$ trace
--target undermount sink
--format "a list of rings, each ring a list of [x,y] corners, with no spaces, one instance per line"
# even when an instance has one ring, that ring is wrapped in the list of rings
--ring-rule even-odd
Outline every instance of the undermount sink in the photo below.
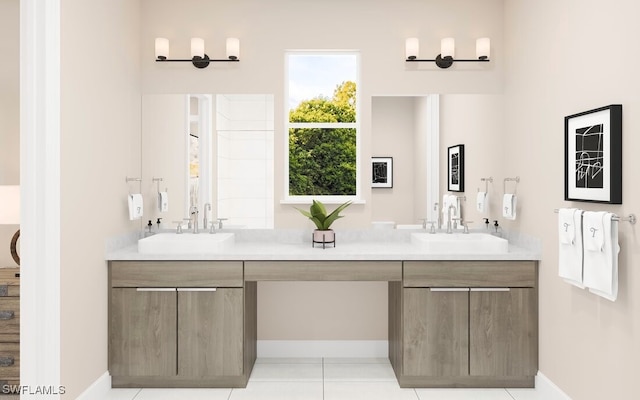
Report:
[[[162,233],[154,235],[138,240],[138,252],[142,254],[198,254],[215,252],[226,249],[234,245],[235,241],[234,237],[235,233],[222,233],[210,234],[206,232],[195,234],[186,232],[181,234],[171,233]]]
[[[508,240],[485,233],[471,233],[467,234],[459,233],[451,233],[453,234],[440,233],[432,234],[428,233],[411,233],[411,242],[416,245],[429,252],[440,253],[508,253]]]

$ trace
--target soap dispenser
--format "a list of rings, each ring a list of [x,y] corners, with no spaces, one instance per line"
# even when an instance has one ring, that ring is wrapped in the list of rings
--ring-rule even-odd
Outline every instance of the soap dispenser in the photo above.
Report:
[[[156,223],[156,228],[157,232],[160,232],[163,228],[163,226],[161,220],[163,218],[159,217],[158,216]]]
[[[147,229],[147,230],[144,234],[145,238],[146,237],[150,236],[154,234],[152,231],[153,225],[151,220],[148,220]]]

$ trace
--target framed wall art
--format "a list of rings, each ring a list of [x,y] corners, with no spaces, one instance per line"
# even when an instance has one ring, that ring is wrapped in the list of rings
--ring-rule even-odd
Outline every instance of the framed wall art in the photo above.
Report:
[[[376,188],[393,188],[393,161],[392,157],[372,157],[371,161],[372,165],[372,176],[371,187]]]
[[[622,105],[617,104],[594,109],[565,117],[565,163],[564,196],[566,201],[580,201],[616,204],[622,204]]]
[[[453,192],[464,192],[464,145],[460,144],[454,146],[448,147],[448,183],[447,190]]]

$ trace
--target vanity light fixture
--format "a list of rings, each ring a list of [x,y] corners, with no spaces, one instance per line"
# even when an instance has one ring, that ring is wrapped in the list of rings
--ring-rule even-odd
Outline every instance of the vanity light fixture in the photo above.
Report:
[[[191,62],[195,67],[200,69],[208,67],[209,63],[214,62],[239,62],[239,40],[236,38],[226,38],[226,59],[210,59],[208,55],[205,52],[204,40],[201,38],[191,38],[191,59],[169,59],[169,40],[165,38],[155,38],[155,50],[156,62]]]
[[[407,38],[405,46],[406,58],[406,62],[435,62],[437,66],[443,69],[451,67],[454,62],[489,62],[490,50],[490,38],[480,38],[476,40],[476,59],[455,59],[455,38],[445,38],[441,40],[441,53],[434,59],[422,59],[418,58],[419,52],[419,40],[416,38]]]

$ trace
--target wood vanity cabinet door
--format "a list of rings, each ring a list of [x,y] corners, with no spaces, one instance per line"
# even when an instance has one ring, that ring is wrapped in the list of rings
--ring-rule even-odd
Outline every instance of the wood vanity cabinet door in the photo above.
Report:
[[[500,291],[494,291],[483,289],[473,289],[470,293],[470,374],[476,376],[535,376],[537,368],[537,332],[536,293],[534,288],[513,288]]]
[[[404,376],[421,376],[444,377],[468,376],[469,366],[468,362],[469,346],[468,338],[469,326],[468,290],[417,288],[405,288],[403,297],[404,339],[404,351],[403,372]]]
[[[176,322],[177,318],[176,291],[151,291],[154,289],[120,288],[112,288],[111,297],[110,346],[110,371],[112,376],[176,376],[177,355]]]
[[[178,375],[195,377],[230,376],[238,376],[243,374],[243,288],[227,288],[204,291],[196,289],[192,290],[178,288],[178,352],[179,356]]]

